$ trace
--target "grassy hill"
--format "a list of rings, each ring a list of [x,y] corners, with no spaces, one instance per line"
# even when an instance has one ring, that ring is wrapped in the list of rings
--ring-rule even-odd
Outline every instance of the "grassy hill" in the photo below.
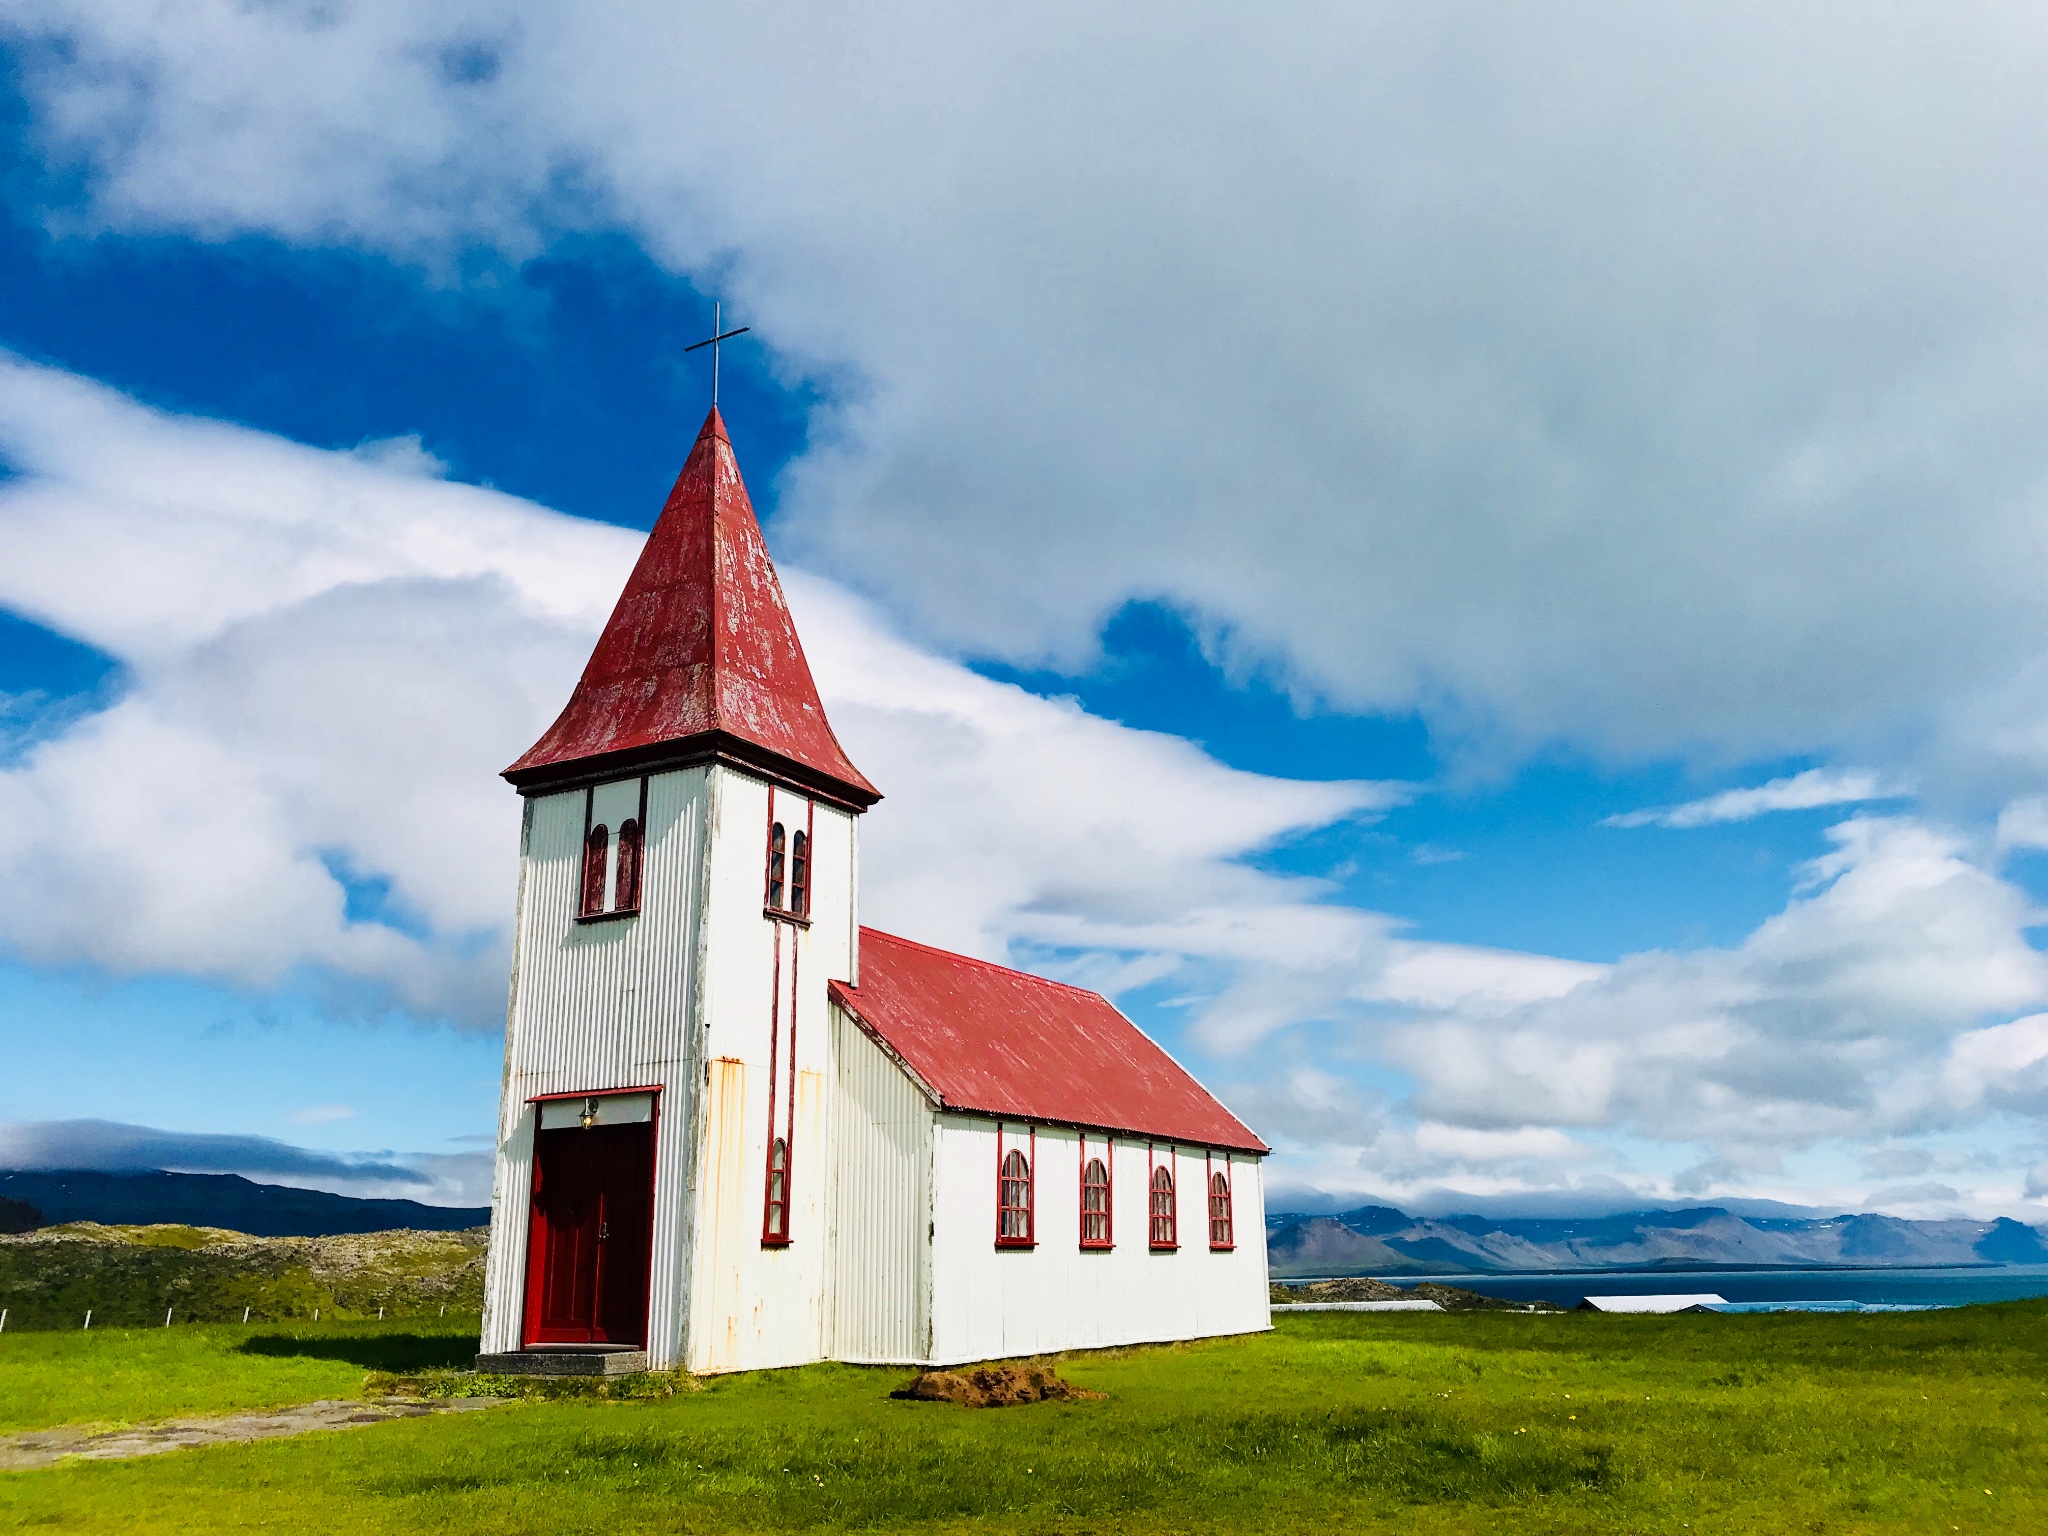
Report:
[[[257,1238],[226,1230],[180,1225],[116,1226],[76,1223],[0,1238],[0,1307],[8,1308],[7,1331],[80,1328],[89,1308],[95,1327],[162,1325],[167,1308],[175,1321],[240,1323],[246,1310],[253,1321],[369,1316],[382,1306],[390,1316],[480,1309],[487,1228],[458,1232],[395,1231],[310,1238]]]

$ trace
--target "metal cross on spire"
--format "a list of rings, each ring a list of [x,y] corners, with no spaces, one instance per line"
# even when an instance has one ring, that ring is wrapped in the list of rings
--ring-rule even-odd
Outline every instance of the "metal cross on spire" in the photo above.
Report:
[[[713,408],[718,405],[720,360],[719,344],[723,341],[747,332],[752,328],[748,326],[739,327],[729,331],[721,331],[720,306],[719,301],[714,301],[714,336],[683,348],[686,354],[710,345],[713,350]]]

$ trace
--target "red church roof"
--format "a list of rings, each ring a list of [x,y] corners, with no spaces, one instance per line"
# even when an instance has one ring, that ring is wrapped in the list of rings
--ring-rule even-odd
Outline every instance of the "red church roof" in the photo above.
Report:
[[[833,981],[830,996],[907,1068],[944,1108],[1043,1123],[1054,1123],[1215,1148],[1263,1153],[1269,1148],[1100,994],[921,945],[864,927],[860,933],[860,986]]]
[[[828,722],[718,410],[713,407],[565,710],[538,743],[503,773],[523,793],[606,776],[717,758],[741,761],[862,810],[882,797],[847,758]]]

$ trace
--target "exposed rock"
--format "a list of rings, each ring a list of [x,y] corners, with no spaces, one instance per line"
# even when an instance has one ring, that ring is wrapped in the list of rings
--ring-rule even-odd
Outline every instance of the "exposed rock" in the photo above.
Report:
[[[9,1328],[79,1327],[85,1309],[93,1309],[95,1326],[156,1326],[169,1310],[179,1322],[243,1321],[271,1322],[312,1317],[375,1316],[380,1308],[394,1315],[476,1310],[480,1307],[487,1228],[463,1232],[397,1231],[316,1238],[258,1238],[222,1229],[174,1225],[105,1225],[79,1221],[0,1238],[0,1304],[10,1308]]]
[[[949,1402],[970,1407],[997,1407],[1051,1400],[1098,1399],[1102,1394],[1081,1389],[1065,1381],[1050,1367],[1035,1365],[989,1365],[958,1372],[941,1370],[924,1372],[891,1396],[901,1399]]]
[[[1434,1282],[1395,1285],[1376,1278],[1361,1276],[1302,1283],[1273,1283],[1270,1287],[1271,1301],[1278,1303],[1419,1300],[1433,1300],[1446,1311],[1496,1310],[1519,1311],[1554,1311],[1563,1309],[1550,1302],[1513,1302]]]

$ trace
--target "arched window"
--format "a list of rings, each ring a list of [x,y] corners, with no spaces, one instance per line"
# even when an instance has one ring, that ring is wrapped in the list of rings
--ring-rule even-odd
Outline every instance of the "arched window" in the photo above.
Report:
[[[1002,1158],[999,1176],[998,1246],[1030,1246],[1033,1241],[1032,1181],[1030,1161],[1023,1151],[1013,1148]]]
[[[785,910],[785,863],[786,834],[784,825],[779,821],[771,825],[769,843],[767,904],[772,909]]]
[[[1170,1163],[1156,1166],[1151,1174],[1150,1185],[1149,1234],[1151,1249],[1160,1250],[1177,1248],[1177,1212],[1173,1170]]]
[[[640,907],[643,836],[641,824],[637,819],[628,818],[620,825],[613,909],[622,912],[637,911]]]
[[[763,1231],[762,1242],[767,1245],[784,1245],[789,1241],[788,1218],[789,1194],[789,1153],[787,1140],[778,1136],[771,1142],[768,1156]]]
[[[1087,1160],[1083,1170],[1081,1184],[1081,1223],[1080,1246],[1091,1249],[1106,1249],[1112,1246],[1111,1212],[1111,1183],[1108,1169],[1101,1157]]]
[[[586,917],[601,914],[604,910],[609,842],[608,830],[603,824],[591,826],[585,841],[579,914]]]
[[[789,868],[789,908],[797,916],[808,916],[809,878],[809,837],[804,831],[797,831],[792,838]]]
[[[1212,1250],[1227,1250],[1234,1248],[1234,1236],[1231,1183],[1225,1172],[1213,1172],[1209,1182],[1209,1242]]]

